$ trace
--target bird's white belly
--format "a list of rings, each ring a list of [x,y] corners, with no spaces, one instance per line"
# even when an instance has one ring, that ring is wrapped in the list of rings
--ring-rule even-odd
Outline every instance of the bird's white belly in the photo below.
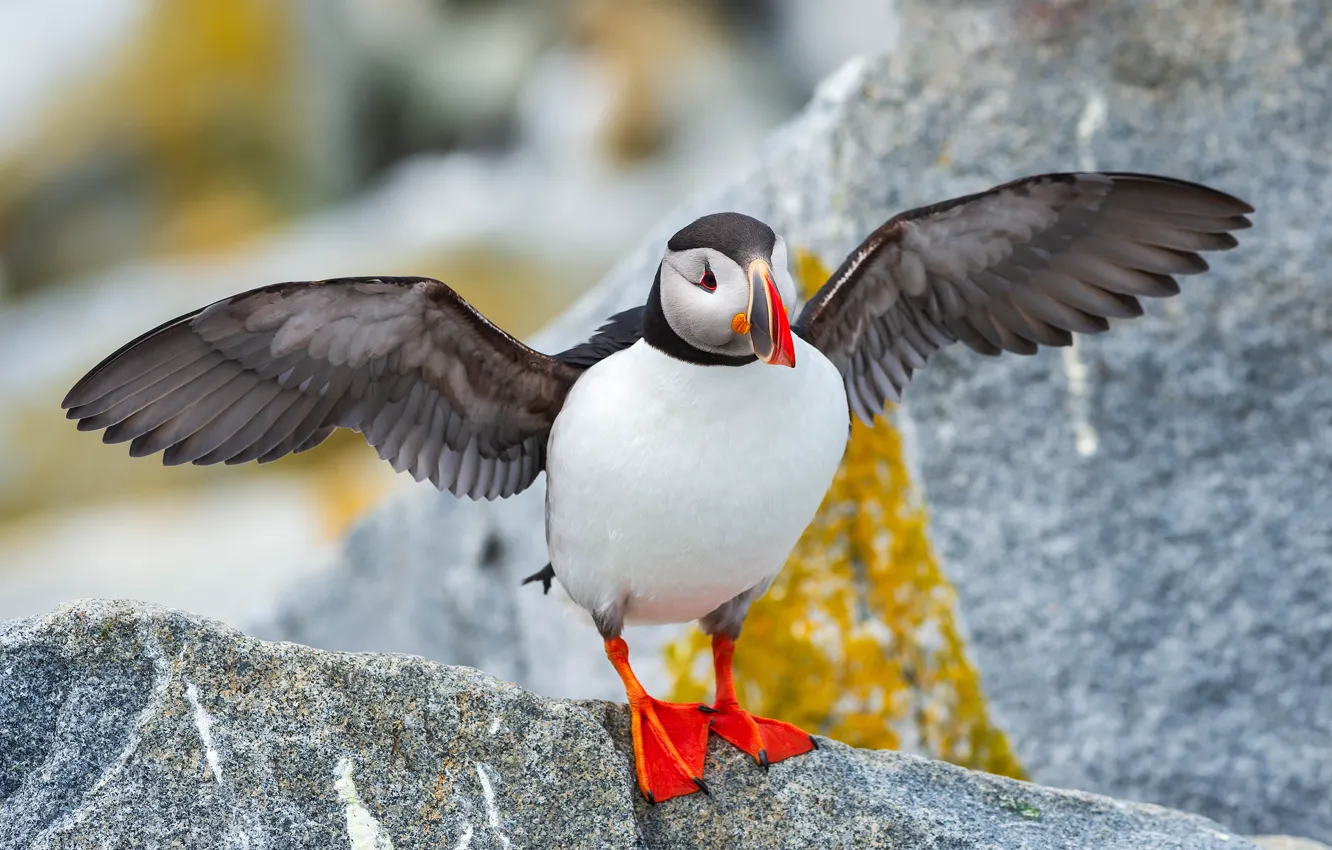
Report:
[[[732,598],[776,574],[820,504],[843,453],[848,432],[848,409],[840,375],[822,354],[797,338],[795,369],[756,363],[740,367],[693,365],[676,360],[640,342],[592,367],[574,386],[552,430],[547,460],[549,549],[556,577],[575,602],[594,613],[622,605],[626,623],[683,622],[703,617]]]

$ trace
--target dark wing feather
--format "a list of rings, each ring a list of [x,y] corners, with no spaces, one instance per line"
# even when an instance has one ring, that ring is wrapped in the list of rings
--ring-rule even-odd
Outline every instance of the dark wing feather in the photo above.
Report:
[[[982,354],[1033,354],[1039,345],[1069,346],[1073,333],[1099,333],[1109,328],[1109,319],[1141,315],[1140,297],[1166,297],[1180,292],[1174,276],[1201,273],[1208,267],[1198,252],[1226,250],[1238,244],[1230,232],[1249,227],[1250,205],[1209,187],[1163,177],[1125,173],[1065,173],[1024,178],[993,189],[897,215],[869,236],[806,305],[793,329],[830,358],[843,374],[851,408],[868,423],[887,401],[897,402],[911,377],[940,348],[958,340]]]
[[[359,430],[392,466],[460,495],[486,499],[511,495],[527,487],[543,468],[548,431],[581,369],[532,350],[486,320],[445,284],[425,278],[353,278],[272,285],[225,299],[160,326],[115,352],[75,385],[62,404],[82,430],[105,429],[104,442],[131,442],[131,455],[140,456],[163,451],[165,464],[267,461],[315,447],[339,426]]]
[[[640,305],[613,315],[604,322],[590,339],[555,355],[556,360],[581,369],[586,369],[609,356],[634,344],[642,338],[643,315],[646,308]]]

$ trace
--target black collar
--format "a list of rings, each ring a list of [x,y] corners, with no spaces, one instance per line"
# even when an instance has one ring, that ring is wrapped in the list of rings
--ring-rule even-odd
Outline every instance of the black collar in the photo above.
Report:
[[[741,366],[756,362],[758,358],[754,355],[724,355],[700,349],[680,337],[670,325],[664,314],[661,299],[660,288],[661,266],[659,265],[642,319],[642,339],[651,346],[673,358],[698,365],[715,366]]]

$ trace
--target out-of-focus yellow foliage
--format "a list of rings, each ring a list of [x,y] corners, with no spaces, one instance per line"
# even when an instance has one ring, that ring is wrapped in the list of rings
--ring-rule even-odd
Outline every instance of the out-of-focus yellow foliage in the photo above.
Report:
[[[572,23],[579,45],[613,69],[610,77],[616,88],[601,141],[612,162],[629,165],[650,160],[667,141],[669,117],[667,107],[668,94],[660,83],[677,72],[681,50],[693,58],[725,47],[717,42],[723,25],[708,4],[665,0],[578,0],[572,7]]]
[[[109,61],[51,100],[37,130],[0,163],[0,244],[16,288],[24,289],[143,256],[221,250],[263,230],[315,199],[322,175],[316,134],[311,131],[309,101],[320,93],[303,94],[303,45],[295,3],[287,0],[153,0],[133,34]]]
[[[322,525],[321,532],[324,539],[335,540],[344,536],[361,517],[387,494],[394,482],[394,474],[388,465],[378,459],[373,450],[368,448],[360,434],[341,429],[329,438],[343,444],[338,451],[328,451],[325,457],[312,471],[309,477],[318,495]]]
[[[294,54],[290,3],[271,0],[157,0],[125,63],[125,104],[167,191],[174,196],[167,202],[176,214],[163,234],[164,250],[194,250],[218,248],[271,222],[284,200],[273,192],[289,182],[299,163],[294,151],[299,111],[293,77],[298,56]]]
[[[1020,778],[1024,775],[1003,732],[989,720],[977,670],[969,660],[955,620],[956,594],[938,565],[928,539],[928,515],[910,481],[899,434],[889,421],[880,417],[872,430],[856,420],[845,458],[818,513],[768,594],[751,609],[734,663],[741,703],[756,714],[779,718],[858,747],[914,749],[964,766]],[[673,698],[684,702],[705,699],[711,691],[710,641],[697,631],[667,648],[667,665],[677,680]],[[827,277],[828,271],[811,253],[797,254],[797,277],[811,294]]]
[[[595,280],[599,273],[597,268],[573,268],[517,254],[500,246],[482,242],[453,248],[446,252],[433,252],[400,264],[404,275],[427,275],[447,283],[488,319],[515,336],[524,338],[540,330],[550,316],[555,316],[568,307],[576,297],[584,280]]]

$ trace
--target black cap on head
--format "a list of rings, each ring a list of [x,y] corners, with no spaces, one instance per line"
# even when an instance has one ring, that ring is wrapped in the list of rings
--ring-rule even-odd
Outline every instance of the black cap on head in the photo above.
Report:
[[[679,231],[668,241],[667,246],[670,251],[681,251],[705,247],[719,251],[743,266],[754,257],[770,258],[776,241],[776,235],[770,227],[755,218],[735,212],[723,212],[703,216]]]

